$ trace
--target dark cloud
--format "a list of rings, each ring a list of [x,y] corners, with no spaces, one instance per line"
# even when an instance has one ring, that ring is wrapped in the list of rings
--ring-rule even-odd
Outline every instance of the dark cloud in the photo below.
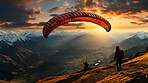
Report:
[[[63,7],[55,7],[46,11],[50,13],[57,11],[61,9]]]
[[[96,5],[96,1],[94,0],[86,0],[82,1],[85,3],[85,6],[90,8],[95,6]]]
[[[132,24],[142,25],[148,23],[148,19],[142,17],[134,16],[124,16],[123,18],[127,19],[131,19],[137,21],[135,22],[129,22]]]
[[[129,22],[132,24],[141,25],[146,23],[142,23],[134,22]]]
[[[66,12],[69,11],[84,11],[85,9],[83,8],[87,8],[94,9],[92,8],[96,7],[97,3],[95,0],[76,0],[74,1],[76,5],[70,8],[65,8],[64,12],[65,10]],[[93,11],[93,10],[92,9],[92,11]]]
[[[49,15],[53,17],[59,15],[57,14],[50,14],[52,15]]]
[[[131,19],[139,21],[144,19],[144,18],[136,16],[123,16],[123,18],[127,19]]]
[[[28,9],[27,7],[30,3],[31,5],[33,0],[2,0],[4,1],[0,1],[0,24],[2,24],[0,27],[7,27],[11,28],[16,27],[23,27],[35,25],[30,23],[29,24],[29,20],[36,20],[36,18],[30,17],[41,13],[40,7],[39,9]]]
[[[32,2],[35,0],[0,0],[0,5],[4,5],[11,6],[9,5],[13,6],[17,6],[18,7],[23,6],[27,6],[34,3]]]
[[[68,8],[63,8],[64,13],[65,12],[69,12],[76,11],[76,8],[75,7],[72,7]]]
[[[34,24],[35,25],[39,26],[43,26],[48,22],[41,22]]]
[[[148,19],[144,19],[139,21],[142,22],[141,25],[144,24],[148,23]]]
[[[74,11],[72,10],[79,11],[84,11],[85,9],[86,8],[93,12],[97,12],[98,9],[99,11],[100,9],[101,13],[105,14],[120,15],[132,15],[132,14],[134,15],[138,13],[141,13],[148,12],[148,7],[147,9],[148,4],[148,0],[135,0],[137,1],[129,0],[75,0],[75,3],[76,5],[70,8],[65,9],[65,11],[69,10],[70,11]],[[92,9],[95,7],[97,7],[97,9]]]
[[[133,3],[133,0],[98,0],[102,2],[100,6],[103,10],[101,10],[102,13],[106,13],[120,15],[124,14],[125,15],[131,15],[134,14],[132,15],[139,13],[143,13],[143,11],[148,12],[148,7],[147,9],[148,1],[148,0],[135,0],[139,3]]]
[[[144,24],[148,23],[148,19],[136,16],[125,16],[122,18],[133,19],[131,20],[136,20],[138,22],[131,22],[131,24],[143,25]]]
[[[103,14],[109,14],[114,16],[115,14],[115,16],[119,15],[123,17],[125,19],[131,19],[137,21],[135,22],[131,22],[131,24],[135,24],[140,25],[148,23],[147,20],[148,22],[148,20],[142,17],[134,16],[137,15],[145,13],[148,13],[148,7],[147,9],[148,4],[148,0],[75,0],[75,3],[76,5],[72,7],[68,8],[65,9],[66,13],[68,11],[85,11],[85,9],[87,9],[86,11],[97,12],[98,10]],[[144,16],[147,18],[148,16]]]
[[[140,21],[147,23],[148,21],[148,19],[145,19]]]

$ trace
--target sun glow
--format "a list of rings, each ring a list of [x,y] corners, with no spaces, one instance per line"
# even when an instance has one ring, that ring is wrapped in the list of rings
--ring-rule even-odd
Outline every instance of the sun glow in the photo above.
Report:
[[[97,30],[101,31],[105,31],[106,30],[102,27],[101,27]]]

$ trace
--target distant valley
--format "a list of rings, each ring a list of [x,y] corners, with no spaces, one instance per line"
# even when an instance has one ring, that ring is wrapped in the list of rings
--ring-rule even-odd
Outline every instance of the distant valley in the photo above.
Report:
[[[132,37],[125,40],[121,42],[116,42],[116,40],[111,37],[107,35],[99,34],[94,34],[82,32],[55,32],[51,33],[48,39],[44,38],[39,30],[34,32],[1,32],[0,35],[0,64],[1,68],[0,71],[0,75],[4,75],[0,79],[5,80],[19,79],[22,78],[30,82],[33,82],[48,76],[52,76],[60,74],[65,74],[67,73],[80,71],[83,67],[82,60],[87,58],[87,60],[92,68],[95,68],[109,63],[113,57],[114,49],[116,45],[120,45],[122,47],[121,48],[125,49],[125,53],[126,57],[138,51],[142,51],[148,44],[147,45],[148,41],[147,33],[142,34],[142,33],[138,34],[138,36],[136,36],[137,34]],[[95,64],[98,60],[101,61],[99,65],[95,67]],[[140,39],[139,35],[144,35],[144,38]],[[137,43],[133,43],[131,42],[135,42],[135,40],[139,42]],[[128,46],[131,45],[131,47]]]

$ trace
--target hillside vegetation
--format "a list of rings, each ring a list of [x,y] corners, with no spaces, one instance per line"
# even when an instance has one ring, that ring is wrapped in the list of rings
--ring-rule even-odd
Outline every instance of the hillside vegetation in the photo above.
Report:
[[[51,77],[47,77],[41,80],[37,81],[37,83],[55,83],[53,82],[60,83],[148,83],[148,52],[137,52],[137,53],[123,60],[122,67],[122,71],[118,72],[117,71],[116,67],[115,62],[112,63],[107,65],[90,70],[89,70],[85,72],[75,73],[71,73],[64,75],[55,76]]]

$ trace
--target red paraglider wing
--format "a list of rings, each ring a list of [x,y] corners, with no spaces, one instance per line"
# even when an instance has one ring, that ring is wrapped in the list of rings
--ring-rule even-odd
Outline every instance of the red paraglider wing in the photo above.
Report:
[[[70,13],[65,13],[54,17],[48,21],[45,25],[43,29],[43,34],[46,39],[50,33],[57,27],[61,25],[69,22],[82,21],[91,22],[97,24],[101,26],[108,32],[111,30],[111,26],[109,22],[107,20],[100,16],[92,13],[84,12],[68,12]]]

